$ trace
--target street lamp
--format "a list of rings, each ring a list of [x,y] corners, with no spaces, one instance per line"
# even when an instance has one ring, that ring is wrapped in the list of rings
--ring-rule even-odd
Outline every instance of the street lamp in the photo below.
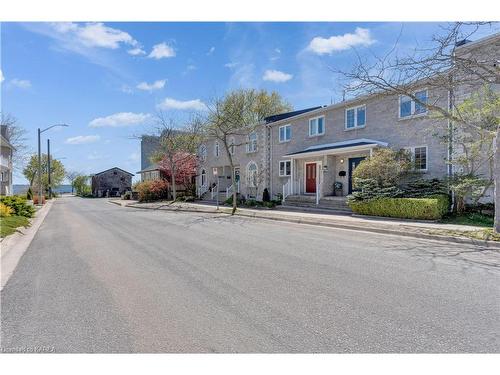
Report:
[[[53,125],[48,127],[42,130],[38,127],[38,199],[38,204],[42,206],[42,181],[41,176],[42,172],[41,157],[41,133],[42,133],[51,129],[55,127],[67,127],[70,125],[64,124],[55,124]]]

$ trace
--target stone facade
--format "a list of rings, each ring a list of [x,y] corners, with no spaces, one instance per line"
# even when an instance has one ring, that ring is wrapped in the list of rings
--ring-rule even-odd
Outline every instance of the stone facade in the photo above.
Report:
[[[267,187],[272,197],[277,198],[281,194],[308,194],[306,176],[309,182],[313,173],[319,198],[334,194],[333,183],[342,182],[342,190],[335,193],[346,196],[350,191],[351,172],[359,158],[368,157],[377,147],[389,147],[396,150],[405,149],[411,152],[420,165],[418,172],[425,178],[442,178],[452,173],[449,161],[459,155],[456,145],[449,144],[443,140],[449,129],[450,123],[446,120],[438,119],[412,102],[407,107],[411,114],[406,116],[404,107],[405,97],[373,94],[346,101],[279,118],[274,117],[256,127],[258,148],[255,152],[248,152],[249,137],[241,137],[234,142],[242,145],[235,148],[233,159],[239,178],[239,192],[246,196],[261,199],[263,189]],[[219,180],[219,191],[225,191],[231,184],[231,171],[223,145],[219,143],[219,152],[216,156],[216,139],[207,139],[200,149],[202,156],[197,178],[198,192],[203,193]],[[457,49],[457,53],[475,53],[494,62],[498,57],[500,34],[479,42],[467,44]],[[427,102],[448,109],[450,93],[445,88],[438,88],[421,82],[414,84],[414,91],[426,96]],[[364,125],[347,127],[347,114],[357,113],[355,107],[364,110]],[[454,96],[467,99],[479,86],[457,86]],[[319,135],[310,135],[310,121],[316,118],[322,118],[324,131]],[[250,167],[256,163],[260,182],[256,188],[249,185]],[[290,175],[280,176],[280,161],[289,163]],[[280,129],[289,125],[290,139],[280,140]],[[311,172],[311,165],[306,174],[306,164],[316,163],[316,168]],[[493,191],[486,198],[487,202],[492,200]],[[491,84],[494,90],[499,90],[499,85]],[[213,170],[217,170],[217,178]]]
[[[103,171],[92,176],[92,195],[95,197],[119,196],[127,191],[131,191],[133,174],[116,167]]]

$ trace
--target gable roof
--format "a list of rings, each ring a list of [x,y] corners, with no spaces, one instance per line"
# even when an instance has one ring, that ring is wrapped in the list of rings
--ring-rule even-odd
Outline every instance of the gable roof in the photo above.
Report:
[[[279,121],[287,118],[296,116],[304,113],[322,108],[322,106],[318,106],[314,107],[304,109],[288,112],[269,116],[264,119],[266,124],[273,122]]]
[[[124,170],[118,167],[113,167],[108,169],[95,174],[93,175],[96,176],[100,175],[102,174],[113,170],[116,169],[130,175],[130,176],[134,176],[134,174]]]

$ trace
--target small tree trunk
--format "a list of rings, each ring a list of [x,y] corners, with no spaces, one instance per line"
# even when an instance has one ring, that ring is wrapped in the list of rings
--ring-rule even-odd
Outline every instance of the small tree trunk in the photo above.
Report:
[[[497,130],[495,146],[496,146],[495,153],[494,152],[495,157],[494,164],[495,162],[494,175],[494,179],[495,183],[494,186],[494,199],[495,209],[494,230],[496,233],[500,233],[500,130]]]

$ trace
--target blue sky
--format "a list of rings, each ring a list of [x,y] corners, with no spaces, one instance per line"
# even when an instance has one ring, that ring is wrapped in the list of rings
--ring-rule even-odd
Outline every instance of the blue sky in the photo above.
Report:
[[[153,131],[154,112],[162,110],[182,119],[186,112],[203,109],[204,102],[233,88],[248,87],[276,90],[297,109],[326,104],[341,99],[341,88],[330,68],[349,68],[355,56],[353,46],[359,54],[382,53],[392,47],[403,26],[398,48],[403,51],[428,43],[439,24],[424,23],[284,23],[1,23],[1,111],[12,115],[29,131],[31,148],[36,151],[36,128],[62,122],[70,124],[69,128],[54,129],[44,134],[44,149],[47,135],[51,139],[53,155],[64,163],[66,168],[90,174],[115,166],[136,173],[140,168],[140,142],[132,136]],[[16,176],[14,183],[25,183],[23,176]]]

